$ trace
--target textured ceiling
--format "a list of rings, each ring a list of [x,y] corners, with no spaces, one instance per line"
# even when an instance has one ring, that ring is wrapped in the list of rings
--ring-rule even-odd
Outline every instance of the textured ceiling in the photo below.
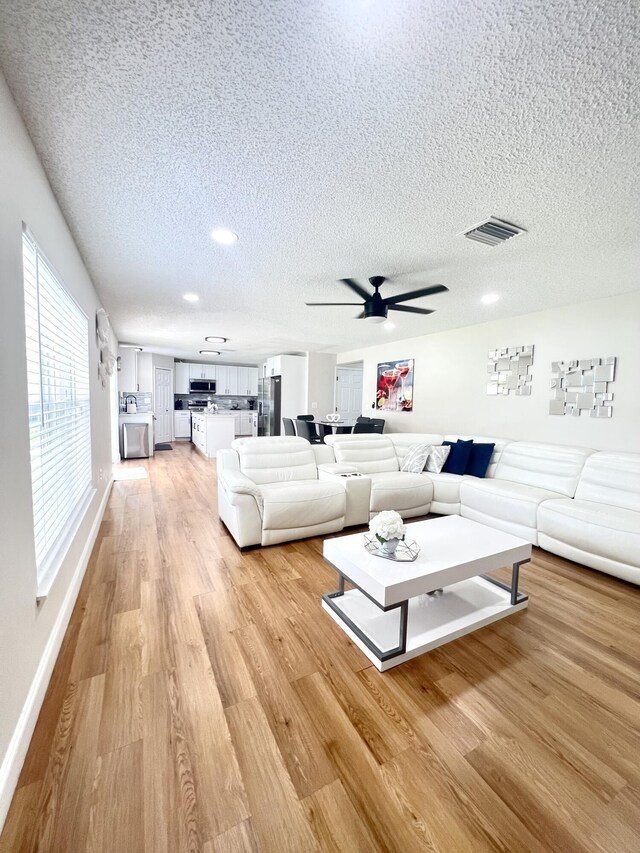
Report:
[[[336,351],[484,321],[640,288],[640,151],[640,4],[635,0],[368,0],[254,0],[250,2],[199,0],[29,0],[3,0],[0,9],[0,62],[65,214],[120,338],[178,356],[195,356],[205,334],[229,336],[233,361],[255,361],[267,353],[304,350]],[[426,283],[444,282],[452,291],[415,304],[438,308],[430,318],[396,314],[393,332],[352,319],[357,308],[305,308],[305,300],[351,300],[336,278],[398,275],[386,295]],[[492,213],[526,227],[529,233],[493,250],[456,235]],[[211,227],[226,224],[241,236],[236,246],[225,250],[208,239]],[[503,294],[496,306],[480,306],[479,297],[489,290]],[[200,294],[201,302],[189,306],[180,296],[188,290]]]

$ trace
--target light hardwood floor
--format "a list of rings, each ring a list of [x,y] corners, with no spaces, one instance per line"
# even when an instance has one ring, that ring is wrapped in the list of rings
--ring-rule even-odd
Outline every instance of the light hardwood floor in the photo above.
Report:
[[[640,850],[640,590],[539,551],[522,571],[521,587],[530,595],[530,609],[381,675],[320,608],[320,594],[335,587],[335,577],[322,560],[320,539],[240,553],[217,518],[215,467],[184,443],[148,462],[150,480],[116,482],[0,841],[0,851],[163,853],[235,851],[447,851],[602,851],[620,853]]]

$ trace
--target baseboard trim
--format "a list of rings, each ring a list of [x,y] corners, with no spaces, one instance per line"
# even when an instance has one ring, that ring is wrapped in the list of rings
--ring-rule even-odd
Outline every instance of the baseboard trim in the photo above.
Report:
[[[0,831],[1,833],[10,806],[41,708],[62,643],[97,536],[106,508],[113,483],[112,478],[108,484],[95,517],[87,540],[56,620],[53,627],[31,685],[0,769]]]

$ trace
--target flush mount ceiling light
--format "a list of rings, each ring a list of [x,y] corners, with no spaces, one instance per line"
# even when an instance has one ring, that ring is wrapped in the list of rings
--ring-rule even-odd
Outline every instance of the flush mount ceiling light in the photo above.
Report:
[[[211,238],[218,243],[226,246],[233,245],[238,239],[238,235],[229,229],[222,227],[211,230]]]
[[[500,295],[495,293],[490,293],[482,296],[481,301],[484,304],[493,304],[500,300]]]
[[[217,356],[221,355],[221,351],[207,350],[203,350],[199,351],[201,355],[213,355]]]
[[[187,293],[183,295],[183,299],[186,301],[195,303],[199,301],[199,297],[197,294],[191,293]]]
[[[214,336],[207,336],[209,337],[205,337],[205,341],[209,343],[225,343],[229,340],[228,339],[224,337]]]

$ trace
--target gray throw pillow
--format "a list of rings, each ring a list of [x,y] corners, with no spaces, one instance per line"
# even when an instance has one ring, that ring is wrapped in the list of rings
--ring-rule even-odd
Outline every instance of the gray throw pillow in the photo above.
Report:
[[[427,460],[432,449],[432,445],[425,445],[417,444],[411,446],[402,461],[400,470],[404,472],[417,473],[421,473],[424,469]]]
[[[440,473],[450,452],[450,446],[431,446],[430,452],[426,464],[426,468],[427,472],[436,473]]]

